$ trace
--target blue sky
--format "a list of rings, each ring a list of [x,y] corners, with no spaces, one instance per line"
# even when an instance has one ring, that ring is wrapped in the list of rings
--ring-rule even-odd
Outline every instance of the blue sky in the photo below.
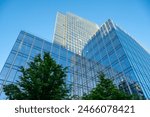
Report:
[[[51,42],[53,36],[55,20],[57,11],[66,12],[71,12],[79,16],[94,22],[100,25],[106,21],[109,17],[111,19],[122,28],[131,35],[150,53],[150,45],[149,47],[150,41],[150,0],[0,0],[0,72],[8,56],[17,37],[20,31],[24,30]]]

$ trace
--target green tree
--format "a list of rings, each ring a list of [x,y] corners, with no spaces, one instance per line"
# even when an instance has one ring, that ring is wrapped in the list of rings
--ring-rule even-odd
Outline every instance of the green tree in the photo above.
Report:
[[[56,100],[67,99],[69,95],[69,89],[66,84],[65,81],[66,76],[67,68],[64,68],[60,65],[56,64],[56,63],[51,57],[49,54],[50,53],[44,53],[43,57],[41,57],[41,55],[36,56],[32,62],[28,63],[29,66],[30,67],[25,69],[24,67],[21,67],[20,72],[21,70],[22,74],[20,77],[19,81],[18,81],[14,84],[5,85],[3,89],[8,99],[13,100]]]
[[[135,99],[134,97],[136,96],[127,94],[124,92],[120,90],[113,84],[112,80],[105,78],[105,76],[102,72],[98,77],[99,77],[99,81],[96,87],[91,90],[89,94],[84,94],[82,98],[82,99],[89,100],[128,100]],[[137,97],[136,98],[137,100]]]

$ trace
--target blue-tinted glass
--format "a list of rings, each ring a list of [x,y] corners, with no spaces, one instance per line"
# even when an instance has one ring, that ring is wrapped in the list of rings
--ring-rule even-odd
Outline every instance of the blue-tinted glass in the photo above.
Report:
[[[9,75],[7,81],[9,81],[13,82],[14,79],[16,74],[16,70],[11,70]]]
[[[34,40],[34,46],[40,48],[42,48],[43,41],[37,38]]]
[[[19,66],[24,66],[26,62],[26,58],[22,57],[23,56],[18,55],[16,58],[14,65]]]
[[[60,46],[53,44],[52,49],[52,51],[51,52],[57,55],[59,54]]]
[[[17,51],[19,47],[20,43],[18,41],[14,44],[13,49],[13,50]]]
[[[23,44],[21,47],[20,51],[18,52],[20,52],[27,55],[29,54],[31,47]]]
[[[31,52],[31,56],[34,57],[41,53],[42,52],[38,49],[33,48]]]
[[[27,34],[24,38],[23,43],[25,43],[29,45],[32,45],[34,38],[28,35]]]
[[[51,48],[51,44],[45,41],[43,46],[43,50],[46,52],[50,52]]]
[[[60,50],[60,56],[66,58],[67,56],[67,50],[65,48],[61,47]]]
[[[7,61],[7,63],[11,64],[14,60],[16,54],[12,53],[11,53],[8,58]]]
[[[0,75],[3,77],[6,76],[9,70],[9,68],[5,66],[4,66],[2,70]]]
[[[19,41],[23,40],[24,36],[25,36],[24,33],[25,32],[21,32],[18,37],[17,40],[21,40]]]

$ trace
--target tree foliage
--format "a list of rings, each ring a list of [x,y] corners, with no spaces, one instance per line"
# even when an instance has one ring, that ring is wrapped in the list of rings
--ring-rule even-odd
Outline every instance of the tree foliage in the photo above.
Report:
[[[41,57],[41,55],[36,56],[32,62],[28,63],[29,67],[29,68],[20,67],[22,68],[20,70],[22,74],[20,77],[19,81],[18,81],[14,84],[5,85],[3,89],[8,99],[13,100],[58,100],[65,99],[68,97],[69,91],[65,82],[67,68],[64,68],[60,65],[56,64],[56,63],[51,57],[49,54],[50,53],[44,53],[43,57]]]
[[[102,72],[98,77],[99,77],[99,81],[97,85],[94,89],[91,90],[89,94],[84,94],[84,97],[83,95],[82,99],[89,100],[128,100],[135,99],[135,96],[134,95],[130,95],[120,90],[113,84],[112,80],[105,78],[105,76]]]

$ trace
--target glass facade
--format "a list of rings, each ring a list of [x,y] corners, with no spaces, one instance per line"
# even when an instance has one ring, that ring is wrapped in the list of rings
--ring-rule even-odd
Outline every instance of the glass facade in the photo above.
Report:
[[[17,79],[18,80],[21,73],[19,72],[20,66],[28,67],[28,65],[27,63],[31,61],[36,55],[43,52],[44,51],[49,52],[51,47],[51,45],[50,43],[32,35],[27,33],[23,31],[21,31],[10,53],[2,70],[0,76],[1,76],[0,81],[1,82],[0,89],[0,94],[1,92],[3,96],[2,88],[3,90],[3,85],[9,84],[11,83],[15,83]]]
[[[150,54],[141,47],[133,38],[122,30],[117,26],[116,27],[116,35],[117,35],[119,40],[126,55],[126,59],[128,60],[128,64],[127,62],[123,63],[127,66],[129,65],[131,66],[130,69],[131,69],[130,71],[124,70],[124,72],[127,72],[128,76],[130,73],[130,77],[136,82],[139,84],[144,94],[147,99],[150,99],[150,68]]]
[[[122,30],[110,20],[106,21],[103,25],[99,26],[84,19],[70,13],[65,14],[59,13],[58,12],[57,16],[53,44],[38,37],[23,31],[21,31],[11,51],[1,72],[0,77],[0,99],[4,99],[5,97],[3,90],[3,85],[16,82],[21,74],[19,71],[20,66],[28,67],[28,62],[32,61],[34,57],[38,54],[42,54],[42,56],[44,52],[49,52],[52,57],[56,62],[64,67],[68,67],[68,71],[66,81],[67,84],[71,84],[72,88],[71,95],[81,96],[85,93],[89,93],[90,90],[96,86],[98,80],[97,76],[99,72],[104,72],[106,75],[106,77],[112,79],[115,85],[120,89],[130,94],[136,94],[147,99],[150,99],[150,79],[149,81],[150,72],[150,55],[130,36]]]
[[[72,95],[76,95],[80,96],[84,94],[82,93],[86,93],[96,85],[91,82],[91,80],[92,74],[86,72],[87,69],[91,69],[92,64],[95,64],[91,61],[90,61],[83,57],[77,54],[72,52],[65,48],[61,45],[55,43],[51,43],[39,38],[39,37],[33,35],[23,31],[21,31],[10,53],[2,70],[0,76],[0,95],[1,93],[0,99],[4,99],[5,97],[3,90],[3,86],[7,84],[14,83],[18,80],[19,80],[19,76],[21,76],[22,75],[19,70],[21,66],[25,67],[26,69],[28,66],[27,62],[28,63],[33,60],[36,55],[41,54],[43,55],[44,52],[49,52],[52,57],[56,62],[64,67],[68,67],[68,71],[66,81],[67,84],[72,84],[71,93]],[[95,71],[90,71],[93,72]]]
[[[122,89],[123,87],[123,90],[132,94],[137,94],[141,96],[141,97],[145,97],[146,99],[150,99],[150,91],[149,86],[150,88],[149,74],[148,70],[149,72],[150,65],[149,67],[150,56],[134,39],[122,30],[117,26],[110,20],[109,20],[103,24],[100,28],[100,29],[92,38],[87,44],[84,48],[82,52],[82,56],[99,63],[106,67],[103,68],[106,69],[110,69],[116,72],[109,74],[112,75],[110,76],[115,78],[114,81],[117,86]],[[124,87],[129,87],[129,90]]]

